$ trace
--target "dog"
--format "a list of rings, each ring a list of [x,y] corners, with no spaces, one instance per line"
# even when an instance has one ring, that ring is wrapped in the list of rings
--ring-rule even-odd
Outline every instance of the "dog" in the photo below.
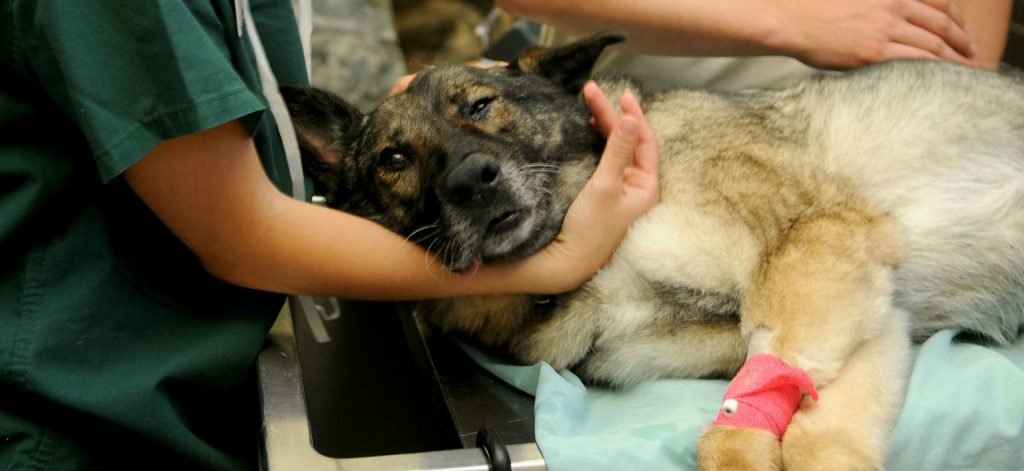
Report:
[[[1024,325],[1024,79],[936,61],[896,61],[837,75],[818,76],[783,90],[717,94],[696,90],[676,90],[646,97],[626,79],[598,80],[609,96],[634,88],[659,141],[662,200],[634,224],[608,264],[580,289],[557,296],[488,296],[421,302],[416,310],[434,325],[507,350],[524,364],[544,360],[556,368],[570,368],[590,382],[624,385],[665,377],[730,377],[754,354],[768,353],[807,373],[820,393],[817,401],[805,396],[781,439],[765,430],[713,424],[698,439],[700,469],[882,469],[888,436],[902,399],[909,368],[911,343],[944,328],[958,328],[1002,344],[1014,340]],[[308,171],[332,207],[370,218],[433,251],[452,272],[472,271],[478,264],[520,259],[540,249],[556,235],[568,207],[594,169],[606,141],[588,125],[590,114],[579,94],[600,52],[625,37],[605,32],[561,47],[528,49],[506,67],[485,70],[452,64],[422,71],[404,93],[388,98],[367,116],[326,92],[302,88],[285,89]]]

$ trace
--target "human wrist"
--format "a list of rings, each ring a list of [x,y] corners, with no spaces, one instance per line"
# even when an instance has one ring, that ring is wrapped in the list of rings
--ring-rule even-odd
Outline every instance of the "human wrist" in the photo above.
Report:
[[[760,13],[751,17],[751,26],[746,29],[748,36],[746,40],[753,44],[765,54],[774,55],[782,55],[799,58],[806,54],[806,48],[803,44],[802,26],[799,21],[794,20],[794,15],[778,2],[772,2],[759,8],[752,8]]]
[[[601,265],[591,266],[587,260],[577,258],[557,241],[555,241],[531,256],[515,264],[510,271],[510,275],[499,288],[503,293],[530,294],[557,294],[576,289],[590,278]]]

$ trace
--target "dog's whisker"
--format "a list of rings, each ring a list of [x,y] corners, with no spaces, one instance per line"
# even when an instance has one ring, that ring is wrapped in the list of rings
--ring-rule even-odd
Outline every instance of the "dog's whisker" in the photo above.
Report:
[[[425,225],[415,230],[408,235],[405,239],[405,241],[409,241],[411,239],[418,233],[426,230],[435,229],[438,227],[439,220],[433,223]],[[437,233],[439,231],[435,230],[429,234],[415,241],[415,242],[419,242]]]
[[[436,238],[436,237],[439,233],[439,231],[434,231],[432,232],[424,235],[424,236],[413,241],[414,242],[418,244],[421,244],[427,240],[432,238]]]
[[[561,166],[541,165],[525,165],[525,166],[518,167],[522,170],[527,171],[542,171],[555,172],[561,170]]]
[[[425,268],[432,278],[439,281],[443,281],[443,278],[439,277],[433,273],[430,269],[431,262],[437,259],[438,256],[437,253],[432,251],[432,247],[439,240],[435,238],[428,246],[424,257],[424,262]],[[442,273],[443,276],[443,270]]]
[[[440,230],[435,227],[428,232],[423,234],[415,239],[411,239],[413,234],[412,234],[404,240],[407,242],[411,241],[417,244],[421,244],[425,241],[432,238],[436,238],[439,233],[440,235]]]
[[[448,256],[451,249],[454,243],[451,239],[448,239],[443,247],[441,259],[443,264],[447,265]],[[441,276],[443,277],[450,273],[450,271],[446,269]]]
[[[556,168],[561,166],[562,164],[558,162],[553,162],[547,161],[545,162],[537,162],[524,164],[523,167],[536,167],[540,166],[545,167],[554,167]]]

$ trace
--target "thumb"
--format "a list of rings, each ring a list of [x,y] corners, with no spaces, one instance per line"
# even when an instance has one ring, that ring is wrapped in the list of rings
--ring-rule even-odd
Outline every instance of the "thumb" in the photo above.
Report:
[[[620,181],[627,167],[633,162],[639,131],[639,122],[633,116],[624,116],[619,121],[608,138],[607,143],[598,167],[595,171],[595,176],[604,179],[612,179],[612,181]]]

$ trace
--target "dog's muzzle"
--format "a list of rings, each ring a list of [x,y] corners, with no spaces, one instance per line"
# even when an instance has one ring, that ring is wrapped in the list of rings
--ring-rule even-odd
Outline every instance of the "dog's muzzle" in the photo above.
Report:
[[[444,194],[450,203],[461,208],[472,209],[482,209],[494,203],[497,195],[501,179],[501,166],[497,159],[492,155],[482,152],[471,152],[461,158],[448,174],[444,181]]]

